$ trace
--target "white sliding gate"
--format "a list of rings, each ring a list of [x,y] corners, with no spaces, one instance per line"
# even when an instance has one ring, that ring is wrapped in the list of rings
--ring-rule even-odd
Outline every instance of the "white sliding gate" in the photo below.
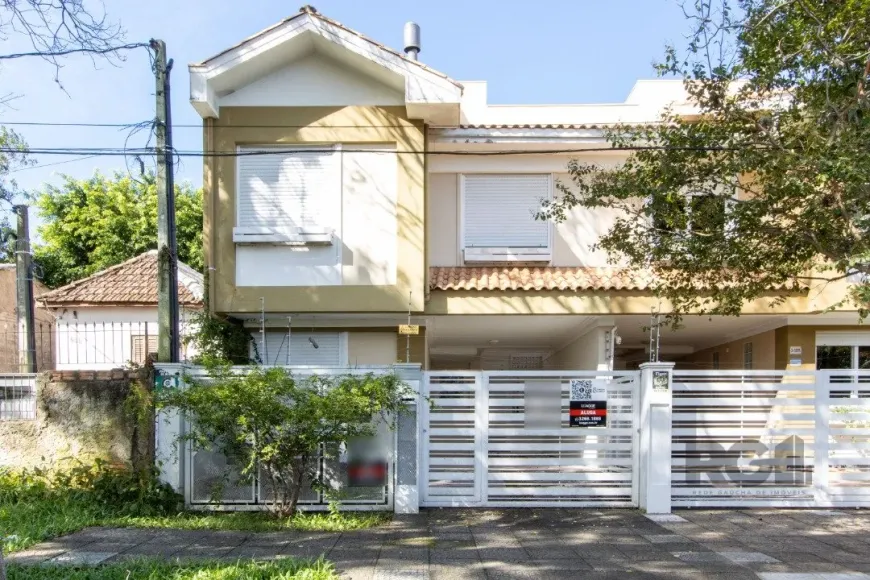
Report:
[[[421,458],[421,506],[545,507],[550,506],[636,506],[638,500],[637,469],[639,372],[633,371],[488,371],[426,372],[422,393],[429,401],[421,406],[420,424]],[[607,427],[569,427],[569,394],[571,379],[597,379],[607,382]]]
[[[673,376],[672,453],[672,502],[674,506],[732,507],[870,507],[870,371],[692,371],[676,370]]]

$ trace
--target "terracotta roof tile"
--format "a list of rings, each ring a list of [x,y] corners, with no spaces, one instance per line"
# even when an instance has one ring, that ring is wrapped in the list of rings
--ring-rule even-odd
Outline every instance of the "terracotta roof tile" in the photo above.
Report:
[[[157,265],[157,250],[152,250],[87,277],[39,296],[36,300],[48,307],[77,304],[156,305],[158,272]],[[202,276],[186,265],[179,262],[179,275],[178,292],[179,302],[184,305],[201,306]],[[192,291],[191,287],[183,282],[183,278],[195,280],[200,287]]]
[[[430,290],[455,290],[459,291],[476,290],[484,291],[499,290],[552,290],[571,291],[594,290],[646,290],[651,287],[653,279],[650,273],[626,268],[610,267],[438,267],[431,267],[430,272]]]

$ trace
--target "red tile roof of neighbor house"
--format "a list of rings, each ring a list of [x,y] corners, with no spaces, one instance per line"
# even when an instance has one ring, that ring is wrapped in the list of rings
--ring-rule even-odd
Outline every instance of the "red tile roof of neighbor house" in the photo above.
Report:
[[[156,306],[158,273],[157,250],[151,250],[131,259],[39,296],[36,300],[47,307],[77,305],[85,305]],[[183,283],[182,278],[201,278],[201,275],[185,264],[179,262],[179,272],[178,295],[180,304],[199,306],[203,303],[200,298],[187,284]]]
[[[647,290],[652,286],[653,278],[650,273],[632,269],[615,267],[431,267],[430,272],[430,290],[478,291],[507,290],[567,290],[572,291],[595,290]]]

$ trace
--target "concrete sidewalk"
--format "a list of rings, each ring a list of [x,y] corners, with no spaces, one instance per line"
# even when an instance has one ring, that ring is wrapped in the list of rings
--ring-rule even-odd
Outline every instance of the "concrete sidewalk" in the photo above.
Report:
[[[239,560],[290,557],[316,558],[322,555],[334,562],[342,577],[357,580],[441,579],[684,578],[792,580],[870,580],[870,512],[802,510],[683,510],[672,516],[648,517],[634,510],[531,509],[527,510],[427,510],[416,516],[400,516],[383,528],[337,534],[293,532],[257,533],[101,528],[87,529],[9,556],[11,562],[37,564],[41,563],[96,564],[146,556],[176,560],[199,559]]]

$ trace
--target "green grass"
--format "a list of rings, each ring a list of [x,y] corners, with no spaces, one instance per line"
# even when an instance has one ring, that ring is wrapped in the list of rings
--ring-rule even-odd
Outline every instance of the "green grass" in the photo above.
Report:
[[[30,566],[8,565],[8,580],[228,580],[334,580],[338,578],[332,565],[321,560],[313,561],[286,559],[264,562],[250,562],[227,563],[210,562],[183,564],[174,564],[151,559],[88,567],[72,568],[68,566]]]
[[[339,532],[363,529],[379,526],[391,520],[393,514],[385,512],[347,512],[335,515],[322,512],[299,513],[291,518],[277,518],[265,512],[183,512],[176,515],[149,517],[124,517],[106,520],[100,525],[111,525],[125,527],[185,529],[192,530],[231,530],[261,532],[294,530],[301,531],[318,531]]]
[[[375,527],[390,521],[392,514],[383,512],[344,512],[339,514],[317,513],[300,513],[291,518],[278,518],[264,512],[182,512],[174,515],[152,516],[140,516],[120,515],[112,506],[96,504],[92,502],[72,499],[65,500],[61,496],[48,499],[29,499],[12,503],[0,503],[0,536],[6,536],[5,551],[10,552],[20,550],[42,541],[90,526],[104,526],[201,530],[231,530],[261,532],[298,530],[339,532]]]
[[[9,552],[21,550],[39,542],[92,526],[103,526],[200,530],[230,530],[259,532],[293,530],[338,532],[368,528],[380,525],[391,519],[391,514],[382,512],[331,512],[299,513],[291,518],[278,518],[265,512],[176,512],[181,498],[168,486],[159,482],[153,473],[135,473],[99,462],[90,466],[84,465],[65,471],[50,472],[42,470],[18,471],[0,470],[0,549]]]

